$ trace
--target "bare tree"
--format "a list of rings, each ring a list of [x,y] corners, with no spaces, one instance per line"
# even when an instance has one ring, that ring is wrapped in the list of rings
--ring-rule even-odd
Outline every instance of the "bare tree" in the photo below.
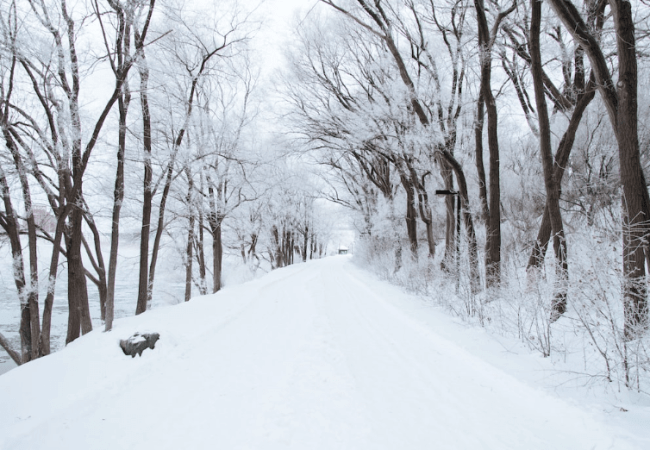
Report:
[[[647,290],[645,283],[645,261],[648,256],[647,240],[648,232],[647,222],[650,217],[650,201],[640,159],[638,135],[637,84],[638,83],[635,27],[631,3],[620,0],[610,0],[609,5],[612,12],[613,22],[616,33],[618,68],[618,83],[613,82],[612,75],[600,44],[571,0],[549,0],[556,14],[575,41],[579,42],[588,57],[596,79],[596,84],[607,109],[617,140],[620,164],[620,175],[623,192],[623,217],[626,228],[623,233],[624,304],[626,321],[625,333],[628,338],[635,337],[640,330],[644,330],[648,321]],[[597,2],[590,6],[597,9]]]
[[[486,268],[486,286],[499,286],[501,279],[501,208],[499,154],[498,127],[498,116],[495,98],[493,94],[491,85],[492,65],[492,52],[502,21],[515,10],[517,5],[516,1],[509,7],[503,10],[497,5],[498,13],[490,30],[483,0],[474,0],[477,18],[478,32],[479,56],[481,71],[479,97],[477,103],[477,115],[475,129],[476,157],[481,185],[485,185],[484,172],[482,159],[484,108],[487,110],[488,132],[489,164],[489,186],[488,199],[483,199],[483,209],[486,214],[486,250],[485,254]],[[482,187],[481,194],[485,195]]]
[[[54,291],[59,255],[64,253],[68,263],[68,299],[69,313],[67,343],[92,329],[85,278],[90,274],[83,266],[81,249],[84,241],[82,230],[84,219],[88,217],[82,190],[85,171],[112,106],[116,102],[133,60],[127,58],[118,72],[113,90],[87,135],[83,132],[80,99],[82,79],[85,72],[76,49],[78,31],[88,23],[84,12],[70,10],[65,0],[47,5],[44,0],[31,0],[20,9],[13,4],[14,24],[18,13],[22,14],[20,33],[7,40],[12,34],[4,34],[3,46],[14,62],[12,72],[21,76],[28,83],[21,84],[21,95],[6,105],[19,120],[5,122],[5,138],[11,135],[16,149],[20,149],[24,166],[29,168],[29,173],[44,192],[58,222],[54,236],[41,229],[42,236],[53,244],[42,330],[38,336],[38,309],[33,307],[32,329],[33,339],[36,343],[34,354],[48,354],[50,350],[50,329]],[[42,39],[43,51],[36,51],[23,43],[29,32]],[[29,234],[35,250],[36,225]],[[65,238],[66,251],[60,249]],[[11,19],[2,23],[10,24]],[[32,283],[38,283],[34,277]]]
[[[386,11],[381,0],[376,0],[373,5],[365,0],[356,0],[360,11],[358,16],[353,11],[348,10],[331,0],[320,0],[341,13],[380,40],[385,44],[395,64],[402,82],[407,91],[409,107],[411,111],[423,127],[430,128],[431,121],[421,100],[404,58],[398,47],[393,33],[394,25]],[[470,273],[472,292],[480,290],[480,275],[478,269],[478,265],[475,234],[469,201],[466,178],[462,166],[448,149],[443,146],[435,146],[435,152],[451,167],[457,178],[459,186],[459,194],[462,200],[463,216],[469,242],[470,256]],[[359,15],[370,21],[367,24]]]
[[[529,43],[531,59],[531,70],[533,78],[539,125],[540,154],[542,161],[547,198],[546,207],[549,213],[554,241],[554,247],[556,259],[557,275],[557,285],[556,296],[553,303],[551,320],[555,320],[566,311],[568,274],[567,247],[559,201],[560,193],[559,183],[555,175],[553,155],[551,145],[551,130],[542,75],[542,64],[540,40],[540,34],[542,11],[541,1],[531,0],[531,9],[530,36]]]
[[[111,242],[105,304],[101,305],[102,317],[105,321],[105,331],[111,331],[114,315],[114,309],[115,287],[119,241],[119,229],[121,209],[124,199],[124,171],[127,128],[127,117],[131,99],[131,95],[128,78],[124,78],[118,98],[118,109],[119,117],[117,163],[114,192],[112,219]],[[136,51],[144,51],[144,42],[146,38],[155,4],[155,0],[150,1],[146,10],[144,22],[141,30],[133,30],[133,26],[138,26],[135,19],[144,13],[144,6],[138,2],[131,1],[124,3],[111,0],[109,4],[116,17],[115,34],[115,41],[113,49],[109,46],[105,31],[99,6],[95,0],[95,12],[102,27],[105,44],[109,55],[116,55],[109,59],[112,71],[117,79],[126,66],[132,64],[132,60],[140,56],[132,54],[131,43],[134,37]]]
[[[205,36],[201,36],[194,31],[194,26],[187,23],[181,11],[169,11],[170,19],[176,22],[184,35],[174,36],[168,40],[168,51],[172,61],[182,67],[189,84],[184,95],[185,99],[178,129],[172,133],[169,162],[165,165],[161,179],[162,190],[158,212],[157,227],[148,268],[143,263],[145,255],[148,259],[148,239],[149,227],[147,223],[151,211],[150,200],[156,192],[153,188],[148,195],[148,188],[151,184],[148,173],[150,169],[145,161],[145,203],[143,207],[143,218],[140,269],[140,282],[136,314],[140,314],[151,307],[153,287],[161,239],[165,228],[165,212],[176,166],[177,156],[187,132],[200,84],[205,76],[210,72],[218,55],[229,50],[235,44],[246,38],[237,36],[242,23],[230,23],[227,31],[220,33],[216,30]],[[147,136],[151,136],[151,127],[148,97],[141,97],[145,129],[145,159],[151,156],[151,141]],[[148,77],[148,70],[143,65],[140,72],[141,78],[141,87],[146,88]],[[148,271],[147,285],[144,284],[144,271]]]

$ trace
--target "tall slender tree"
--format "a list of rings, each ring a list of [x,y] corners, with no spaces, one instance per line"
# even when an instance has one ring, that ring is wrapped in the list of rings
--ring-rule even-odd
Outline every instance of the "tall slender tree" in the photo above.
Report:
[[[649,232],[648,223],[650,216],[650,200],[640,158],[638,132],[638,82],[635,25],[631,3],[623,0],[612,0],[608,2],[611,9],[616,36],[618,69],[618,82],[614,82],[601,46],[576,7],[570,0],[549,0],[550,4],[568,32],[584,49],[596,78],[596,85],[605,105],[617,140],[620,166],[620,179],[622,187],[622,208],[625,227],[623,234],[623,256],[625,328],[625,335],[631,339],[648,326],[648,310],[645,263],[649,250],[647,245]],[[596,7],[598,3],[592,3],[591,8]]]

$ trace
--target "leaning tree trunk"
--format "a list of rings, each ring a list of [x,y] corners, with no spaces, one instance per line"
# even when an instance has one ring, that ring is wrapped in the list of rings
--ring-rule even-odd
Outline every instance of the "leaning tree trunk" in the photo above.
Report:
[[[567,30],[576,41],[580,42],[590,60],[591,66],[596,78],[597,85],[607,109],[616,136],[619,153],[621,183],[623,188],[623,221],[626,225],[623,235],[623,255],[625,334],[626,338],[631,339],[639,335],[648,326],[648,312],[645,264],[649,233],[647,222],[650,218],[650,201],[641,164],[638,139],[637,86],[638,78],[634,20],[631,3],[621,0],[610,0],[609,4],[612,11],[616,33],[618,62],[618,82],[614,84],[606,58],[598,41],[582,19],[578,10],[570,0],[548,0]]]
[[[555,321],[566,311],[567,303],[568,275],[567,248],[559,202],[559,183],[555,176],[554,163],[551,146],[551,132],[542,73],[543,68],[541,59],[540,30],[542,7],[540,0],[531,0],[531,10],[530,37],[529,41],[531,58],[531,68],[538,115],[540,142],[540,153],[542,161],[547,199],[546,203],[549,214],[554,241],[554,247],[556,259],[556,291],[553,303],[550,320]]]
[[[571,116],[569,124],[560,142],[555,156],[554,175],[560,191],[563,177],[575,139],[577,131],[585,110],[595,96],[595,90],[592,82],[590,82],[585,91],[580,94],[573,112]],[[546,253],[552,230],[548,205],[546,205],[544,211],[541,224],[527,266],[527,271],[536,270],[543,266]]]
[[[167,202],[173,177],[172,178],[175,159],[175,152],[172,156],[172,160],[168,164],[165,184],[162,195],[158,213],[158,219],[157,228],[153,244],[151,260],[149,268],[149,275],[146,302],[143,306],[139,301],[136,310],[136,315],[140,314],[151,308],[153,293],[153,287],[155,279],[155,273],[162,236],[164,229],[164,220]]]
[[[4,335],[0,332],[0,347],[4,349],[9,355],[17,366],[22,365],[23,363],[21,356],[18,352],[14,350],[9,342]]]

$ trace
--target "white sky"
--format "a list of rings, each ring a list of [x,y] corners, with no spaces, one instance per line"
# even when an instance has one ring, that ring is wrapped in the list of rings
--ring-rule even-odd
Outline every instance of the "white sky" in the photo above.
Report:
[[[283,49],[285,42],[291,35],[293,28],[297,22],[305,17],[313,7],[320,7],[319,0],[265,0],[260,8],[261,15],[264,21],[262,28],[257,35],[253,44],[257,48],[261,50],[264,60],[263,64],[265,72],[281,67],[283,63]],[[258,0],[246,0],[253,4]]]

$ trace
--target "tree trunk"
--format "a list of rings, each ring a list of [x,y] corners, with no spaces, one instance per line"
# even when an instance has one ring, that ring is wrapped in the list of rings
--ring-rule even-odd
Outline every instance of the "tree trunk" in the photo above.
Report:
[[[556,259],[556,291],[554,300],[552,304],[551,321],[555,321],[566,311],[567,303],[568,275],[567,248],[559,202],[559,184],[555,176],[554,163],[551,146],[551,132],[542,74],[542,66],[540,42],[540,29],[542,10],[541,0],[531,0],[531,12],[530,37],[529,41],[531,58],[531,65],[539,125],[540,147],[540,153],[542,161],[547,199],[546,203],[554,237],[554,247]]]
[[[90,320],[86,279],[85,270],[83,264],[81,250],[82,238],[82,219],[83,213],[81,210],[81,193],[78,194],[73,211],[70,216],[69,235],[67,252],[68,274],[68,303],[69,311],[68,328],[66,340],[66,344],[68,344],[76,339],[80,336],[80,332],[84,334],[92,331],[92,324]]]
[[[97,280],[98,281],[97,286],[99,296],[100,304],[100,319],[105,322],[106,318],[106,307],[108,296],[107,280],[106,277],[102,277]]]
[[[428,258],[433,259],[435,256],[435,250],[436,248],[433,231],[433,221],[431,208],[429,204],[429,199],[425,184],[425,174],[420,181],[417,176],[415,169],[410,163],[409,165],[409,169],[412,181],[417,190],[419,213],[420,211],[420,216],[426,227],[426,231],[428,248]]]
[[[634,22],[630,3],[623,0],[609,0],[616,32],[619,81],[614,85],[608,64],[598,41],[582,19],[579,12],[570,0],[549,0],[555,12],[575,40],[580,42],[590,60],[591,66],[596,78],[597,85],[607,109],[617,139],[619,154],[621,183],[623,188],[623,221],[626,225],[623,235],[623,254],[625,333],[626,338],[631,339],[647,328],[648,320],[647,289],[645,285],[645,257],[649,250],[647,246],[649,232],[647,222],[650,217],[650,201],[640,160],[638,137],[637,92],[637,60]]]
[[[0,332],[0,345],[9,355],[12,359],[18,366],[23,364],[20,354],[14,350],[7,339]]]
[[[637,88],[637,62],[634,19],[630,2],[622,0],[611,0],[610,4],[613,14],[616,31],[619,65],[617,122],[616,135],[619,147],[620,172],[624,196],[624,212],[629,229],[629,238],[624,240],[624,250],[625,300],[624,304],[626,320],[625,327],[625,336],[630,339],[642,334],[648,328],[648,312],[645,257],[650,250],[648,246],[650,211],[650,200],[640,158],[638,137]]]
[[[281,242],[278,229],[276,225],[273,225],[271,233],[272,233],[275,249],[275,268],[279,268],[282,267],[282,255]]]
[[[92,252],[86,240],[82,237],[82,242],[87,254],[90,259],[93,266],[97,273],[98,277],[97,279],[91,279],[97,286],[99,294],[101,314],[101,319],[105,321],[105,309],[107,301],[108,293],[107,271],[106,270],[101,247],[101,237],[99,232],[90,213],[86,213],[84,216],[86,222],[93,234],[95,248],[95,252],[97,256],[97,261],[93,257]]]
[[[118,138],[117,167],[115,181],[112,219],[111,244],[109,259],[108,279],[106,285],[106,308],[102,307],[102,319],[106,321],[105,326],[105,331],[111,331],[114,314],[115,287],[119,241],[119,228],[120,216],[124,195],[124,168],[126,144],[127,117],[131,96],[127,78],[125,77],[122,83],[118,100],[119,122]],[[118,18],[118,29],[124,33],[118,33],[116,41],[117,67],[115,74],[116,78],[120,78],[130,56],[132,15],[123,9],[122,5],[118,3],[110,3]],[[106,318],[106,310],[110,310],[110,318]],[[142,48],[142,44],[136,41],[136,46]]]
[[[478,261],[478,249],[473,219],[470,208],[466,179],[461,165],[454,157],[451,153],[443,149],[439,151],[455,173],[459,186],[459,194],[461,198],[462,214],[467,236],[468,244],[468,254],[470,270],[470,288],[473,295],[477,293],[481,290],[480,275]]]
[[[124,170],[126,143],[127,122],[127,117],[131,96],[129,91],[128,84],[124,83],[121,94],[118,100],[119,120],[117,163],[114,191],[114,197],[112,217],[111,243],[109,261],[106,300],[106,310],[110,310],[110,319],[106,318],[105,330],[109,332],[112,328],[112,324],[114,316],[114,305],[118,250],[119,244],[119,226],[121,209],[124,197]]]
[[[186,171],[188,179],[188,191],[186,199],[188,207],[188,234],[186,250],[186,269],[185,292],[184,298],[186,302],[190,300],[191,296],[192,286],[193,258],[194,237],[195,217],[193,209],[193,179],[190,170],[186,167]]]
[[[454,199],[449,196],[445,196],[445,204],[446,216],[445,225],[446,229],[445,238],[445,254],[442,263],[442,268],[445,270],[452,267],[453,255],[455,254],[456,228],[456,219]],[[448,163],[442,158],[440,158],[440,167],[445,189],[450,191],[454,190],[453,171]]]
[[[571,116],[569,124],[559,144],[555,157],[554,174],[560,193],[561,189],[562,180],[575,139],[576,134],[585,110],[595,96],[594,83],[590,82],[585,91],[579,94],[578,100]],[[527,266],[527,272],[541,268],[543,264],[551,234],[551,223],[548,208],[546,204],[544,211],[541,224]]]
[[[433,229],[433,224],[431,218],[425,220],[428,248],[428,257],[431,259],[435,258],[435,254],[436,248]]]
[[[27,298],[27,288],[24,273],[24,263],[19,232],[19,224],[12,205],[9,187],[4,172],[0,165],[0,193],[2,194],[5,212],[4,217],[4,221],[0,222],[9,237],[13,261],[13,276],[19,298],[21,310],[21,318],[19,332],[21,340],[21,349],[20,362],[28,362],[31,358],[32,353],[31,328],[31,314],[29,310],[30,305]],[[9,344],[6,341],[7,349]]]
[[[255,257],[254,258],[258,259],[257,255],[256,254],[256,247],[258,239],[258,237],[256,233],[252,233],[251,236],[251,243],[250,247],[248,251],[249,258]]]
[[[71,149],[72,187],[67,194],[67,203],[73,206],[69,217],[67,246],[68,270],[68,292],[69,318],[66,345],[79,337],[80,330],[84,335],[92,330],[88,300],[88,296],[85,271],[83,264],[81,248],[82,244],[83,209],[83,177],[90,150],[98,137],[98,131],[103,123],[103,118],[98,123],[93,136],[86,147],[86,151],[82,154],[82,130],[79,100],[80,82],[78,56],[76,50],[75,23],[67,13],[65,1],[61,5],[65,23],[68,49],[67,53],[70,58],[70,67],[72,82],[72,88],[66,89],[67,105],[69,110],[72,142]],[[117,98],[114,93],[103,112],[105,118]],[[61,42],[57,43],[61,52],[64,52]]]
[[[401,181],[407,195],[406,208],[406,214],[405,219],[407,231],[412,257],[417,260],[418,249],[417,232],[417,214],[415,206],[415,198],[413,185],[406,174],[401,174],[400,177]]]
[[[213,245],[213,294],[222,289],[222,261],[223,257],[222,236],[221,220],[217,215],[216,219],[212,225]]]
[[[159,207],[157,227],[153,245],[151,261],[149,268],[148,290],[145,305],[138,304],[136,311],[136,315],[140,314],[151,308],[153,292],[153,288],[155,277],[155,272],[160,245],[160,243],[164,229],[164,220],[166,208],[166,205],[170,190],[173,177],[172,178],[176,152],[174,152],[167,168],[166,179]]]
[[[484,221],[489,217],[489,211],[486,176],[484,164],[483,140],[483,136],[485,109],[485,103],[482,94],[482,88],[480,90],[477,102],[477,109],[474,127],[475,137],[475,154],[478,177],[479,189],[479,195],[481,206],[481,210]]]
[[[47,291],[44,308],[42,321],[41,342],[40,341],[42,355],[48,355],[51,351],[51,344],[50,340],[53,305],[58,268],[59,257],[65,224],[64,220],[57,220],[57,226],[55,232],[54,240],[52,246],[52,254],[48,276]]]
[[[206,69],[207,62],[221,49],[225,47],[225,42],[224,45],[204,55],[199,68],[196,74],[192,74],[192,79],[186,105],[186,110],[183,122],[174,140],[170,160],[166,169],[166,178],[159,208],[158,222],[158,226],[154,240],[151,261],[149,268],[149,274],[146,304],[142,304],[140,297],[138,299],[138,304],[136,310],[136,315],[140,314],[146,310],[151,308],[155,271],[160,243],[164,227],[164,220],[166,204],[173,179],[173,174],[176,158],[183,141],[192,114],[195,96],[199,80]],[[143,40],[136,35],[137,47],[143,56]],[[151,2],[150,15],[153,7],[153,0]]]
[[[240,242],[240,256],[241,254],[243,264],[246,265],[247,263],[247,257],[246,253],[245,244],[243,240],[241,241]]]
[[[203,213],[201,209],[199,211],[199,225],[198,223],[199,236],[197,252],[199,266],[200,288],[200,295],[207,295],[206,268],[206,264],[204,244],[204,224]]]
[[[485,256],[486,274],[486,287],[499,286],[501,277],[500,250],[501,246],[500,182],[498,131],[498,116],[495,99],[491,89],[492,43],[485,13],[484,0],[474,0],[477,15],[481,70],[480,93],[486,107],[487,117],[489,160],[489,175],[488,212],[486,220],[486,252]],[[479,138],[477,129],[477,139]]]
[[[307,262],[307,256],[309,240],[309,227],[306,225],[304,229],[303,243],[302,254],[302,258],[303,262]]]
[[[39,347],[40,339],[40,319],[39,304],[38,281],[37,252],[37,243],[36,228],[31,201],[31,195],[27,184],[22,191],[24,191],[25,205],[27,217],[28,233],[28,243],[30,259],[30,281],[29,290],[27,298],[30,324],[31,356],[32,360],[39,358],[42,355]]]
[[[143,125],[144,174],[143,193],[142,221],[140,243],[138,296],[136,310],[136,314],[146,311],[147,300],[152,287],[149,283],[149,244],[153,194],[152,189],[152,166],[151,162],[152,154],[152,147],[151,122],[150,109],[148,99],[148,90],[149,70],[145,56],[144,49],[140,42],[138,51],[139,57],[140,95]],[[107,331],[109,328],[109,324],[107,320]],[[111,312],[111,325],[112,323],[112,310]]]
[[[23,281],[26,291],[22,295],[27,298],[21,298],[21,302],[27,302],[21,313],[21,333],[29,343],[25,345],[26,351],[23,355],[23,361],[37,359],[41,353],[39,348],[40,336],[40,319],[38,297],[38,271],[36,226],[33,211],[31,192],[26,169],[15,142],[10,134],[6,124],[3,119],[2,127],[7,147],[12,155],[21,186],[26,216],[28,240],[30,274],[29,283],[25,282],[23,273]],[[13,224],[15,225],[16,238],[20,244],[19,231],[19,222],[14,218]],[[23,270],[22,252],[21,250],[20,263],[20,270]]]
[[[283,266],[287,266],[291,264],[290,257],[290,240],[291,242],[290,236],[290,232],[287,228],[286,230],[286,224],[283,230]]]
[[[190,300],[192,291],[192,282],[193,260],[193,251],[194,229],[194,223],[195,219],[193,215],[190,215],[189,219],[188,230],[188,239],[186,249],[186,266],[185,293],[184,298],[186,302]]]

